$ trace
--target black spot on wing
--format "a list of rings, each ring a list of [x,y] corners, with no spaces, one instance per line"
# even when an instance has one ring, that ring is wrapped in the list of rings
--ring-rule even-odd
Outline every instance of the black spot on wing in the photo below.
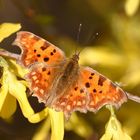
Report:
[[[43,66],[42,71],[46,71],[46,68],[44,67]]]
[[[99,93],[102,93],[102,90],[100,90]]]
[[[106,79],[106,78],[100,75],[99,77],[98,84],[98,85],[103,86],[103,84]]]
[[[51,73],[52,72],[48,71],[47,75],[50,75]]]
[[[85,84],[86,88],[89,88],[90,87],[90,83],[88,82],[86,83]]]
[[[39,54],[37,54],[37,57],[41,57],[41,55]]]
[[[52,51],[50,54],[51,56],[55,54],[53,53]]]
[[[56,53],[56,49],[54,49],[53,52]]]
[[[40,47],[42,51],[46,50],[50,45],[49,43],[45,42],[44,42],[43,46]]]
[[[77,91],[78,87],[75,87],[74,90]]]
[[[45,62],[49,61],[49,57],[45,57],[44,60]]]
[[[96,93],[98,91],[95,89],[93,89],[93,92]]]
[[[95,75],[93,74],[95,73],[91,73],[91,76]]]
[[[80,93],[84,93],[84,90],[82,89],[80,89]]]
[[[92,76],[90,76],[89,79],[92,79]]]

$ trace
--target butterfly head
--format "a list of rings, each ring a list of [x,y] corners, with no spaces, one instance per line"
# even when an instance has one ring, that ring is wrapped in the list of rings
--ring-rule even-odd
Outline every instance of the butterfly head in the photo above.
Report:
[[[76,62],[80,61],[79,60],[79,58],[80,52],[76,52],[72,57],[71,59]]]

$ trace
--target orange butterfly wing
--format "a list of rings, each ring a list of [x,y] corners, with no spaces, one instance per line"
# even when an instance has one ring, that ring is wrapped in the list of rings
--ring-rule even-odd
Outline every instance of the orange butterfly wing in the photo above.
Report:
[[[38,64],[34,64],[30,69],[30,71],[25,77],[28,82],[29,80],[30,85],[30,89],[32,93],[33,91],[33,96],[36,96],[38,98],[39,102],[44,102],[46,104],[49,97],[54,95],[50,94],[51,93],[53,92],[51,92],[53,85],[53,83],[56,79],[57,81],[57,76],[59,76],[60,66],[51,66],[45,65],[41,63],[36,63]]]
[[[57,99],[56,99],[52,105],[52,107],[58,111],[63,111],[67,119],[70,116],[73,111],[80,111],[86,113],[87,111],[86,104],[87,106],[88,100],[88,96],[87,91],[85,87],[81,81],[81,77],[79,76],[76,82],[77,83],[72,84],[66,92],[66,93],[67,94],[63,95]]]
[[[87,112],[87,110],[95,112],[99,110],[102,107],[107,104],[109,104],[114,105],[117,109],[122,103],[127,101],[127,97],[124,91],[115,85],[108,79],[100,74],[96,71],[91,68],[87,67],[82,67],[80,70],[80,72],[76,83],[70,87],[66,94],[62,96],[58,99],[56,101],[53,105],[53,109],[54,108],[59,111],[63,111],[64,112],[66,117],[68,118],[73,111],[76,111]]]
[[[110,104],[119,107],[123,102],[127,101],[127,97],[125,92],[120,88],[114,84],[108,79],[100,74],[96,71],[88,67],[84,67],[80,68],[80,71],[75,83],[72,83],[65,94],[57,97],[53,94],[53,86],[54,88],[53,82],[58,79],[60,73],[61,67],[63,67],[65,63],[65,55],[61,50],[50,43],[39,37],[31,33],[27,32],[19,32],[15,41],[14,44],[19,46],[23,50],[19,62],[24,66],[29,68],[30,72],[26,76],[26,77],[30,84],[30,88],[34,93],[33,95],[38,97],[39,101],[43,102],[49,105],[57,110],[64,112],[66,116],[69,116],[72,112],[77,110],[82,112],[86,112],[87,110],[95,112],[100,109],[103,105]],[[51,100],[50,105],[47,99],[51,96]]]
[[[89,101],[87,105],[87,109],[90,111],[94,111],[94,112],[98,111],[101,107],[107,104],[109,104],[113,105],[117,108],[120,107],[120,106],[122,103],[127,101],[127,97],[125,92],[120,88],[114,84],[108,79],[96,71],[89,67],[86,67],[81,69],[81,77],[82,83],[84,83],[87,90],[89,94]]]
[[[30,66],[30,65],[35,63],[36,62],[42,62],[44,63],[53,65],[54,64],[56,65],[63,62],[65,60],[65,56],[62,50],[58,48],[49,42],[39,37],[32,33],[24,31],[21,31],[17,33],[17,37],[13,43],[15,45],[19,46],[21,48],[22,52],[20,59],[17,61],[21,64],[26,67]]]
[[[28,67],[30,72],[24,77],[29,81],[30,85],[30,88],[33,93],[33,96],[37,96],[39,101],[42,102],[46,103],[47,100],[49,96],[53,96],[49,94],[54,80],[58,75],[59,73],[59,71],[65,62],[65,58],[66,60],[64,53],[58,48],[52,44],[45,40],[29,32],[23,31],[17,33],[17,37],[14,42],[13,44],[18,46],[21,48],[22,52],[19,60],[18,61],[20,64],[26,67]]]

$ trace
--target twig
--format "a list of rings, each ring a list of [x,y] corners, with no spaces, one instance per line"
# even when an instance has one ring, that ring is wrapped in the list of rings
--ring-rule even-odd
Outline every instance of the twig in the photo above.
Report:
[[[6,51],[7,50],[0,50],[0,56],[2,56],[7,57],[12,59],[17,60],[19,59],[20,55]]]

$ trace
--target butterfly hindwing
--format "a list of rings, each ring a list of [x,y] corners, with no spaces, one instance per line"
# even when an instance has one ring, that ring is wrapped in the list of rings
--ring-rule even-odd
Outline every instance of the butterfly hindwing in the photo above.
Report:
[[[29,81],[30,85],[30,88],[33,93],[33,96],[36,96],[40,102],[42,102],[46,103],[48,98],[51,95],[49,94],[52,89],[53,83],[55,78],[57,78],[60,68],[61,67],[55,66],[44,65],[43,63],[37,63],[33,65],[30,69],[30,72],[24,77]]]
[[[61,63],[65,60],[65,56],[62,50],[58,48],[49,42],[39,37],[32,33],[24,31],[21,31],[17,33],[17,37],[14,42],[13,44],[19,46],[21,48],[22,52],[20,59],[21,60],[18,60],[19,63],[26,67],[30,66],[30,65],[35,63],[36,62],[42,62],[50,65],[54,64],[56,65],[60,63],[61,61]]]
[[[81,84],[80,76],[79,76],[75,83],[70,86],[66,93],[67,94],[65,94],[56,100],[54,104],[53,103],[53,108],[54,108],[59,111],[63,111],[66,117],[68,118],[73,111],[87,112],[86,104],[88,103],[88,95],[86,89],[82,83]]]

